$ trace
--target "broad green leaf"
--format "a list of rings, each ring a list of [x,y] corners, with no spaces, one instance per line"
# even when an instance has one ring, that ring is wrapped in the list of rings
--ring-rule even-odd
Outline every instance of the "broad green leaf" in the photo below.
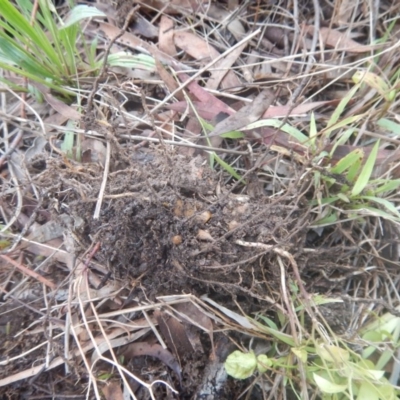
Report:
[[[323,359],[326,361],[331,362],[338,362],[342,363],[348,361],[350,357],[349,352],[346,350],[340,347],[332,345],[321,344],[317,344],[316,347],[317,354]]]
[[[362,381],[358,391],[357,400],[379,400],[379,397],[374,386],[369,382],[364,380],[365,381]]]
[[[97,17],[108,17],[105,13],[94,7],[85,5],[78,5],[72,9],[64,24],[61,29],[64,29],[82,20],[83,19]]]
[[[270,119],[260,120],[253,123],[241,129],[242,130],[248,130],[257,128],[267,126],[278,128],[283,131],[290,135],[300,143],[305,144],[305,145],[309,144],[309,138],[305,135],[299,130],[293,127],[288,124],[284,124],[282,127],[282,123],[280,120]]]
[[[352,190],[351,195],[356,196],[360,194],[364,189],[367,185],[369,181],[374,168],[379,148],[380,142],[379,139],[372,149],[364,166],[358,177],[356,182]]]
[[[347,93],[339,103],[332,115],[327,124],[327,128],[328,128],[335,124],[338,120],[340,116],[343,112],[349,102],[354,96],[358,89],[359,89],[360,85],[357,84]]]
[[[320,390],[324,393],[334,394],[337,393],[341,393],[345,391],[348,385],[344,384],[339,384],[330,381],[315,373],[313,373],[313,377],[315,382]]]
[[[329,170],[333,174],[340,174],[347,170],[348,169],[358,161],[362,159],[364,155],[364,152],[360,149],[355,149],[344,157],[338,161],[336,165]]]
[[[299,359],[304,363],[308,362],[307,361],[308,355],[307,351],[303,348],[298,348],[293,347],[291,350],[296,356]]]
[[[261,373],[265,373],[268,369],[272,367],[273,364],[271,360],[267,356],[262,354],[262,355],[257,356],[257,370]]]
[[[246,379],[250,377],[254,372],[257,367],[257,358],[253,352],[247,353],[243,353],[238,350],[236,350],[228,356],[224,364],[225,369],[228,375],[236,379]]]

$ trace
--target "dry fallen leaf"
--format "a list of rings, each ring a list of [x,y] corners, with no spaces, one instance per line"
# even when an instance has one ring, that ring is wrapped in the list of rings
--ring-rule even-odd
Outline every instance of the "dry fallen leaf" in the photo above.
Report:
[[[174,29],[173,31],[174,25],[173,20],[164,15],[163,14],[160,21],[159,32],[159,49],[165,53],[171,56],[176,56],[177,52],[174,42]]]
[[[179,32],[175,32],[174,39],[176,45],[188,54],[198,60],[202,60],[204,64],[206,64],[220,56],[220,53],[206,41],[196,35],[186,31]],[[215,63],[210,74],[209,80],[214,80],[213,87],[218,86],[220,81],[222,88],[230,88],[240,86],[241,82],[237,77],[232,70],[224,68],[224,58]],[[221,73],[220,69],[224,69],[223,73],[224,77],[221,81]]]
[[[275,97],[272,91],[268,89],[264,89],[253,101],[251,104],[245,106],[240,110],[234,114],[225,119],[216,125],[212,131],[208,135],[208,137],[218,136],[224,133],[232,131],[239,130],[253,122],[257,121],[266,111],[272,103],[274,101]]]
[[[324,44],[330,47],[340,50],[349,52],[358,53],[367,52],[378,48],[378,46],[363,45],[349,38],[347,32],[340,32],[336,30],[325,27],[321,27],[319,31],[320,37]],[[314,26],[307,26],[306,30],[311,36],[314,31]]]

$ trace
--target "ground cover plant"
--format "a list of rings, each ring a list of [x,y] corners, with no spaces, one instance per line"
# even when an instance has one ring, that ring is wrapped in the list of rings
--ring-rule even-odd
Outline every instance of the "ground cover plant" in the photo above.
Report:
[[[397,2],[296,1],[124,1],[78,4],[71,2],[4,0],[0,8],[1,155],[0,237],[0,393],[3,398],[162,399],[397,399],[400,393],[399,210],[400,162],[399,78],[400,8]]]

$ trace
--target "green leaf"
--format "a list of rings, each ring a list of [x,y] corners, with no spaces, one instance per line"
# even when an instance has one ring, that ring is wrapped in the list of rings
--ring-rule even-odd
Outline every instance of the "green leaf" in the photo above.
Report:
[[[364,214],[367,215],[377,216],[393,221],[400,222],[400,219],[380,209],[373,207],[365,205],[353,205],[352,208],[354,210],[363,210],[368,212]]]
[[[399,212],[393,203],[385,199],[377,197],[371,196],[361,196],[360,199],[364,199],[370,201],[383,205],[386,209],[396,216],[400,218],[400,214]]]
[[[217,154],[213,153],[213,155],[217,163],[221,165],[229,174],[238,180],[242,180],[242,177],[237,173],[233,167],[220,158]],[[247,182],[243,181],[241,181],[245,184]]]
[[[346,180],[351,183],[354,183],[361,169],[362,163],[362,159],[360,158],[350,167],[346,176]]]
[[[241,129],[242,130],[248,130],[257,128],[267,126],[278,128],[283,131],[290,135],[300,143],[307,145],[309,145],[309,138],[305,135],[299,130],[289,125],[290,124],[284,124],[282,127],[282,123],[280,120],[270,119],[260,120],[253,123]]]
[[[293,347],[291,350],[296,356],[296,357],[304,363],[308,362],[307,361],[308,355],[307,351],[303,348],[298,348]]]
[[[268,369],[272,367],[273,364],[271,360],[267,356],[262,354],[262,355],[257,356],[257,370],[261,373],[265,373]]]
[[[357,397],[357,400],[379,400],[379,397],[374,386],[369,382],[365,380],[361,381],[361,385],[360,385]]]
[[[253,375],[254,372],[257,367],[257,358],[253,352],[247,353],[243,353],[238,350],[236,350],[228,356],[224,364],[225,369],[228,375],[229,375],[236,379],[246,379]]]
[[[220,136],[227,139],[241,139],[245,137],[245,136],[242,132],[238,131],[232,131],[221,134]]]
[[[327,128],[328,128],[335,124],[338,120],[340,116],[343,112],[349,102],[354,96],[357,91],[360,87],[360,85],[355,85],[342,99],[332,114],[332,115],[327,124]]]
[[[374,168],[379,148],[380,142],[379,139],[372,149],[364,166],[352,190],[351,195],[356,196],[360,194],[364,190],[367,185],[369,181]]]
[[[326,225],[330,225],[338,221],[337,216],[337,215],[333,213],[332,213],[319,220],[315,221],[312,225],[312,227],[316,227]]]
[[[318,355],[323,359],[328,362],[338,362],[342,363],[348,361],[350,357],[350,355],[348,351],[338,346],[322,344],[316,344],[316,350]]]
[[[332,382],[315,373],[313,373],[314,380],[317,385],[322,392],[332,394],[337,393],[341,393],[345,391],[347,387],[347,384],[337,384],[334,382]]]
[[[390,120],[383,118],[379,120],[378,119],[377,125],[383,128],[388,130],[398,136],[400,136],[400,124],[398,124]]]
[[[87,18],[100,17],[108,17],[105,13],[94,7],[85,5],[78,5],[72,9],[64,24],[61,29],[64,29],[82,20]]]
[[[364,157],[364,152],[360,149],[355,149],[344,157],[338,161],[336,165],[329,170],[333,174],[340,174],[347,170],[348,169]]]
[[[311,113],[310,122],[310,130],[309,134],[310,138],[310,142],[314,150],[315,147],[317,135],[317,129],[315,117],[314,112]]]
[[[389,102],[393,101],[396,95],[396,91],[391,89],[384,79],[378,75],[372,72],[363,70],[365,71],[356,71],[352,77],[353,81],[357,83],[364,82],[369,86],[377,91],[381,96],[385,98],[385,100]]]
[[[336,150],[339,145],[344,145],[352,135],[355,131],[355,128],[350,128],[340,134],[335,140],[332,148],[329,154],[330,156],[331,159]]]
[[[339,129],[342,127],[347,126],[362,119],[363,115],[354,115],[356,116],[351,116],[344,119],[322,130],[321,134],[322,134],[327,137],[335,130]]]
[[[400,179],[396,179],[398,180],[390,180],[378,187],[373,190],[374,194],[375,194],[394,191],[400,187]],[[376,182],[372,181],[371,180],[371,184],[373,184]]]
[[[348,197],[343,193],[338,193],[337,196],[338,198],[347,203],[350,203],[350,201]]]

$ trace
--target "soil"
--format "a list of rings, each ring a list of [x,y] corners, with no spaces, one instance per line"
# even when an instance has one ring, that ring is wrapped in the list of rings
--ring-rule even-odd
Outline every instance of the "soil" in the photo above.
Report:
[[[311,240],[306,229],[308,219],[307,208],[302,208],[300,197],[285,195],[272,201],[268,196],[251,196],[245,193],[235,193],[235,187],[222,183],[222,177],[208,168],[208,161],[201,156],[190,158],[163,147],[133,151],[115,146],[112,152],[112,160],[99,218],[93,216],[103,178],[101,165],[93,163],[83,166],[58,158],[36,159],[31,167],[40,166],[43,170],[36,183],[42,190],[47,202],[43,205],[74,239],[76,256],[81,259],[95,244],[100,246],[90,262],[107,267],[101,285],[109,281],[127,282],[128,293],[123,308],[154,301],[162,295],[191,294],[199,297],[205,295],[239,314],[255,315],[259,312],[274,314],[277,306],[267,299],[275,298],[279,290],[281,273],[276,255],[270,248],[277,247],[293,254],[304,277],[312,275],[318,258],[318,266],[337,263],[338,251],[315,251],[311,256],[304,251],[305,244]],[[211,343],[209,335],[196,329],[194,336],[198,346],[193,346],[187,336],[192,328],[187,324],[180,327],[165,321],[165,316],[158,315],[157,320],[164,338],[172,351],[177,341],[185,351],[175,353],[179,366],[169,363],[168,381],[179,391],[181,399],[200,398],[236,399],[246,387],[246,382],[227,379],[223,366],[226,356],[235,348],[224,333],[215,333]],[[149,381],[165,376],[165,361],[161,364],[158,357],[145,356],[127,357],[131,349],[122,347],[117,353],[126,357],[128,369]],[[350,314],[344,305],[335,307],[321,307],[321,312],[333,329],[342,332],[346,331]],[[16,342],[11,345],[8,341],[1,344],[3,349],[8,349],[5,355],[11,357],[23,351]],[[77,359],[71,365],[73,372],[68,376],[68,380],[85,375]],[[155,391],[157,399],[174,398],[161,384]],[[139,398],[147,398],[147,390],[131,381],[131,387]],[[54,372],[41,374],[37,385],[46,383],[47,376],[55,377],[63,371],[57,368]],[[5,376],[29,365],[29,358],[26,364],[4,369]],[[262,398],[260,387],[254,387],[252,398]],[[247,338],[231,332],[230,337],[247,343]],[[46,338],[40,334],[33,338],[39,343]],[[110,303],[99,310],[110,310]],[[37,357],[43,356],[42,350],[37,350]],[[25,344],[26,348],[32,348],[32,342]],[[288,274],[293,275],[288,263]],[[312,285],[308,284],[308,289],[312,292]],[[151,336],[145,340],[152,342]],[[61,341],[57,346],[62,349]]]

